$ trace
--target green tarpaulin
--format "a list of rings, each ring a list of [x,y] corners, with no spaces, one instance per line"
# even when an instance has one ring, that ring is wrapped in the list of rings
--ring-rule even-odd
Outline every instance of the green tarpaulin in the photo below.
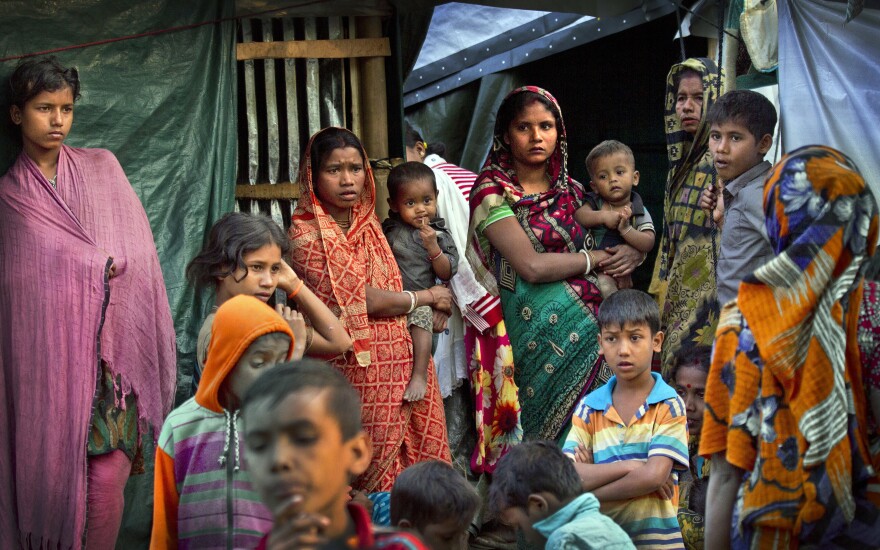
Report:
[[[82,99],[76,104],[73,128],[66,143],[73,146],[107,148],[117,155],[148,214],[161,262],[177,334],[179,375],[178,403],[188,390],[197,333],[208,306],[208,296],[196,296],[184,279],[184,267],[201,246],[205,232],[218,217],[233,208],[236,148],[235,22],[230,21],[184,30],[58,52],[61,63],[78,67],[82,86]],[[232,0],[122,2],[107,0],[74,0],[66,1],[0,0],[0,58],[217,20],[235,13]],[[152,460],[147,461],[148,474],[132,478],[126,493],[127,512],[118,548],[147,547],[152,498]],[[7,81],[18,60],[0,62],[0,173],[5,172],[20,150],[13,136],[18,134],[7,117],[9,102]]]

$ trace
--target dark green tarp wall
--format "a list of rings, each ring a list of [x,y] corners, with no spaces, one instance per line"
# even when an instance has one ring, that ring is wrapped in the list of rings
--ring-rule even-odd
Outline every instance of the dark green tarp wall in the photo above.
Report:
[[[177,334],[179,386],[188,392],[196,338],[210,296],[196,296],[183,277],[185,265],[201,246],[205,232],[218,217],[233,208],[236,149],[235,22],[227,22],[56,53],[62,63],[78,67],[83,94],[76,106],[73,127],[67,143],[72,146],[105,148],[115,152],[148,213],[162,267]],[[154,0],[138,2],[103,0],[68,0],[61,2],[38,0],[0,0],[0,58],[182,26],[232,16],[235,10],[233,0]],[[146,548],[152,502],[152,460],[147,461],[148,474],[132,478],[126,492],[126,517],[118,548]],[[0,61],[0,174],[6,171],[20,149],[8,116],[8,78],[18,61]]]

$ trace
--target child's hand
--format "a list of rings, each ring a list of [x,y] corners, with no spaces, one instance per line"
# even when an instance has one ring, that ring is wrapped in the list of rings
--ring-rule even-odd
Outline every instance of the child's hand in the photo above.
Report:
[[[436,231],[429,225],[427,218],[423,218],[422,224],[419,229],[419,233],[423,244],[430,256],[436,255],[437,251],[441,250],[438,243]]]
[[[609,229],[614,230],[618,227],[620,219],[619,213],[613,210],[605,210],[601,211],[603,224]]]
[[[418,373],[414,372],[404,394],[404,401],[411,402],[420,400],[425,396],[426,390],[426,373]]]
[[[670,500],[674,498],[675,481],[674,480],[674,473],[670,472],[669,476],[663,484],[656,492],[662,499],[666,500]]]
[[[723,223],[724,213],[723,197],[720,193],[717,185],[713,185],[707,188],[701,193],[698,204],[701,209],[708,215],[711,215],[714,222],[719,226]]]
[[[305,349],[306,335],[306,326],[304,316],[299,312],[281,304],[276,304],[276,310],[289,325],[294,336],[294,351],[292,359],[300,359],[303,355]]]
[[[286,550],[295,548],[312,549],[320,548],[328,542],[324,533],[330,522],[328,518],[315,514],[299,513],[299,507],[303,499],[302,495],[296,495],[280,506],[278,510],[273,511],[274,518],[273,527],[268,539],[267,550]]]
[[[445,285],[436,285],[428,289],[433,297],[432,303],[427,305],[431,305],[433,309],[449,314],[451,315],[453,299],[451,291]]]
[[[449,315],[443,312],[435,310],[432,310],[433,316],[433,333],[440,333],[445,331],[448,323]]]
[[[631,227],[630,220],[632,216],[632,212],[631,208],[628,204],[627,206],[625,206],[618,212],[619,216],[617,230],[622,233],[627,230],[628,227]]]
[[[300,279],[294,270],[282,259],[278,276],[278,287],[282,289],[286,294],[290,294],[294,290],[299,287]]]
[[[111,265],[108,271],[108,279],[114,278],[117,274],[117,266],[112,255],[104,249],[98,249],[112,261]]]
[[[593,464],[593,455],[592,450],[583,445],[584,444],[579,444],[575,452],[575,463]]]

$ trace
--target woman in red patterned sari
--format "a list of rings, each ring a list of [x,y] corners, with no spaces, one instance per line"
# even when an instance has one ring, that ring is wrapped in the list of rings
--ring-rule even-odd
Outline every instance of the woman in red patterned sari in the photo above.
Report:
[[[429,369],[427,395],[420,401],[405,403],[402,396],[413,371],[412,343],[406,324],[406,314],[419,304],[449,312],[452,294],[442,285],[414,293],[404,292],[399,271],[375,213],[375,184],[365,151],[355,134],[341,128],[327,128],[313,135],[304,155],[300,177],[303,194],[293,215],[289,236],[293,244],[292,265],[307,285],[340,319],[352,338],[354,350],[331,361],[361,394],[363,424],[372,441],[374,455],[370,468],[354,484],[356,488],[367,492],[390,491],[398,474],[409,465],[429,459],[450,460],[444,412],[432,365]]]

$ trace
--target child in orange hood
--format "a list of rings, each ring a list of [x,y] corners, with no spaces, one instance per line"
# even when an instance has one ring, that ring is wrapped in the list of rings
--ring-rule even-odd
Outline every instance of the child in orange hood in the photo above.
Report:
[[[151,549],[186,547],[213,548],[253,548],[272,526],[272,516],[252,487],[240,443],[240,401],[247,389],[267,368],[287,360],[301,358],[305,342],[296,341],[288,324],[277,312],[253,296],[240,295],[227,300],[218,310],[213,322],[211,339],[201,383],[195,396],[182,404],[167,417],[160,434],[155,461],[155,502]]]

